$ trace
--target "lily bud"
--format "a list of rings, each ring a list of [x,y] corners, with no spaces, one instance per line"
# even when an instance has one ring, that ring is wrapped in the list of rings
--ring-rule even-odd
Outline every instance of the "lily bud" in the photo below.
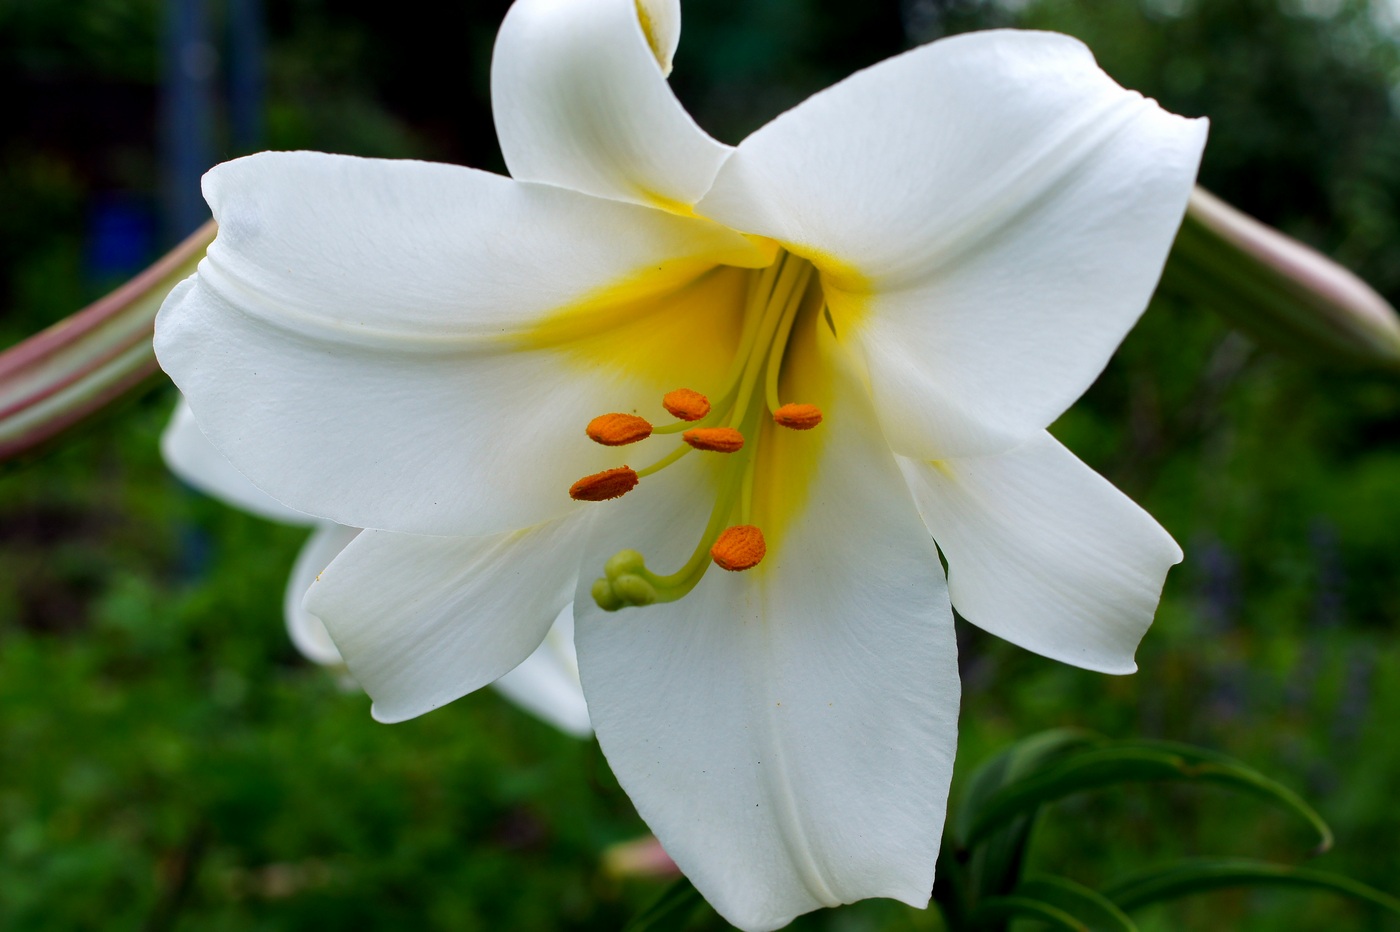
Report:
[[[211,220],[145,271],[96,302],[0,354],[0,461],[16,456],[52,438],[141,386],[159,371],[152,346],[155,315],[174,285],[191,275],[215,236],[216,226]]]
[[[1263,342],[1306,361],[1400,369],[1400,318],[1393,307],[1355,274],[1315,250],[1250,217],[1197,186],[1163,276],[1163,287],[1207,306]]]

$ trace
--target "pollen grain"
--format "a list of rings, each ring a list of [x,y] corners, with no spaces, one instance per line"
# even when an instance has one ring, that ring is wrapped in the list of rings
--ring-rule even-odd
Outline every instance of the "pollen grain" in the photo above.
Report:
[[[778,425],[796,430],[809,430],[820,424],[823,419],[823,414],[817,406],[809,404],[790,404],[783,404],[773,412],[773,419]]]
[[[587,426],[586,431],[589,438],[600,444],[608,446],[620,446],[644,440],[651,435],[653,429],[651,424],[644,418],[634,415],[619,413],[610,413],[593,418]]]
[[[573,483],[569,490],[570,497],[579,501],[604,501],[620,497],[635,488],[640,481],[636,472],[628,466],[622,466],[584,477]]]
[[[714,428],[693,428],[685,431],[682,435],[682,439],[693,448],[704,451],[727,453],[738,452],[744,445],[744,437],[740,431],[731,427],[716,427]]]
[[[740,525],[727,528],[718,537],[709,552],[715,564],[728,571],[740,571],[749,569],[761,562],[766,553],[766,545],[761,529],[752,525]]]
[[[708,414],[711,406],[707,397],[703,394],[687,388],[680,388],[667,393],[663,398],[662,404],[671,415],[683,421],[694,421],[699,420]]]

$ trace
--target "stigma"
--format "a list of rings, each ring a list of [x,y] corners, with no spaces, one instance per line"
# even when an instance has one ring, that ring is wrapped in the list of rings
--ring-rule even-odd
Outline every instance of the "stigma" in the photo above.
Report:
[[[752,520],[754,473],[765,433],[777,428],[808,432],[823,423],[823,412],[814,404],[780,398],[780,380],[795,326],[812,324],[820,315],[799,313],[810,299],[822,297],[812,264],[781,250],[771,266],[752,272],[744,307],[742,332],[727,372],[718,382],[721,389],[708,395],[684,386],[665,392],[659,405],[675,421],[655,424],[639,414],[609,413],[594,417],[585,428],[589,439],[611,448],[680,434],[678,445],[651,464],[635,471],[626,465],[587,476],[572,484],[568,494],[577,501],[601,502],[627,495],[642,482],[695,451],[724,458],[708,522],[688,561],[675,572],[661,575],[648,568],[642,553],[627,548],[608,560],[591,590],[596,604],[608,611],[677,600],[692,591],[712,564],[732,573],[745,572],[760,566],[769,552],[764,534]]]

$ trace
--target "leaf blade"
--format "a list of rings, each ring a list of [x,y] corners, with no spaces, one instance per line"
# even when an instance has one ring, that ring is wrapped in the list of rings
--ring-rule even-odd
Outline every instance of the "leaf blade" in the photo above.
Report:
[[[1362,901],[1400,916],[1400,900],[1359,881],[1331,872],[1248,859],[1218,858],[1189,858],[1128,876],[1110,885],[1104,894],[1124,910],[1132,910],[1176,898],[1233,887],[1250,886],[1283,886],[1326,891]]]
[[[968,832],[968,845],[974,845],[1006,824],[1047,804],[1081,792],[1127,782],[1206,782],[1227,786],[1272,802],[1302,818],[1319,834],[1318,850],[1326,850],[1332,843],[1332,831],[1317,812],[1293,791],[1234,759],[1214,752],[1165,742],[1119,742],[1109,745],[1071,753],[1040,770],[995,792],[985,803]]]

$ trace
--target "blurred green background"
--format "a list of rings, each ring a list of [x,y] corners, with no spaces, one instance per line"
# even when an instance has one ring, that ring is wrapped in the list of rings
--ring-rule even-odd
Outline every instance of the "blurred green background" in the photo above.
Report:
[[[403,725],[369,720],[367,700],[299,658],[282,630],[281,589],[303,534],[223,508],[183,488],[164,471],[155,442],[175,398],[168,384],[152,390],[43,453],[0,468],[0,929],[617,929],[661,887],[656,881],[609,877],[600,851],[645,831],[594,745],[552,731],[487,690]],[[1303,793],[1334,824],[1337,850],[1312,862],[1400,894],[1400,381],[1282,357],[1230,330],[1217,317],[1161,296],[1091,392],[1054,429],[1087,461],[1152,511],[1186,548],[1139,658],[1139,674],[1112,678],[1055,665],[960,624],[964,686],[960,774],[1008,741],[1049,726],[1195,742],[1233,754]],[[1400,4],[1364,0],[689,0],[673,84],[698,121],[729,142],[854,69],[949,32],[1014,24],[1069,32],[1088,41],[1107,71],[1173,110],[1213,119],[1202,183],[1270,223],[1338,257],[1400,305]],[[6,344],[61,318],[144,266],[181,233],[162,80],[170,9],[158,0],[0,0],[0,339]],[[314,148],[374,156],[416,156],[503,170],[491,129],[487,80],[490,46],[507,4],[300,0],[269,4],[264,12],[264,90],[235,92],[231,4],[212,3],[196,72],[213,107],[196,141],[211,163],[255,148]],[[1051,810],[1033,861],[1091,885],[1184,852],[1304,860],[1306,829],[1252,802],[1203,788],[1137,788],[1085,796]],[[1300,892],[1223,893],[1142,914],[1144,929],[1400,929],[1348,902]],[[801,919],[794,929],[937,929],[935,916],[879,901]]]

